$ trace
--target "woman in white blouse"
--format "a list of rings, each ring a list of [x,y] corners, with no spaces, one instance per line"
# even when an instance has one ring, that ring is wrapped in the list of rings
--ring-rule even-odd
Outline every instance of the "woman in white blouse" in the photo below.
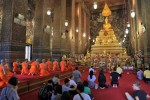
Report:
[[[95,86],[95,84],[96,76],[95,76],[93,71],[90,71],[90,72],[88,76],[89,86],[90,88],[94,88]]]

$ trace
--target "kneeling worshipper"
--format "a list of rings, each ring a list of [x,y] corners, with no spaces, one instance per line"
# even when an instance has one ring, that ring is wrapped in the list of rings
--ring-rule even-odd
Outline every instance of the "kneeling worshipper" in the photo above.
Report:
[[[66,63],[63,59],[60,63],[61,71],[67,71],[68,70],[66,66]]]
[[[40,60],[36,59],[37,60],[31,63],[31,67],[28,75],[32,74],[30,75],[33,75],[31,76],[39,74],[39,61]]]
[[[60,71],[60,69],[58,65],[57,59],[55,59],[53,63],[53,70],[56,71]]]
[[[24,59],[26,60],[23,62],[22,61],[22,66],[21,75],[25,75],[24,74],[28,75],[29,74],[28,63],[28,59]]]
[[[68,60],[67,63],[68,70],[74,70],[74,66],[73,68],[71,60]]]
[[[20,72],[21,72],[19,68],[20,62],[18,58],[14,63],[13,61],[13,72],[16,74],[20,74]]]
[[[52,63],[49,58],[46,63],[48,68],[48,71],[52,71],[53,69]]]
[[[50,75],[48,71],[48,68],[46,64],[45,59],[42,59],[42,63],[40,65],[40,76],[46,76]]]
[[[3,86],[8,84],[8,80],[13,76],[13,72],[12,74],[7,67],[6,65],[5,67],[5,61],[3,60],[1,60],[0,69],[0,77],[1,81],[0,82],[0,86]]]

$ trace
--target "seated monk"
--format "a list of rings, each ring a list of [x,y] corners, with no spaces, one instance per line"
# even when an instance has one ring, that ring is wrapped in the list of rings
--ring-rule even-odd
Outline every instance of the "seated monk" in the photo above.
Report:
[[[12,68],[11,68],[9,59],[5,59],[5,67],[6,65],[10,72],[11,70],[12,72]]]
[[[20,71],[19,66],[20,62],[18,58],[14,63],[13,61],[13,72],[16,74],[20,74]]]
[[[53,71],[59,71],[60,69],[58,65],[57,59],[55,59],[53,63]]]
[[[69,59],[67,62],[68,71],[69,70],[74,70],[74,66],[73,68],[72,63]]]
[[[52,63],[49,58],[46,63],[47,67],[48,67],[48,71],[52,71],[53,69]]]
[[[60,63],[61,71],[67,71],[68,70],[66,66],[66,62],[62,59],[62,61]]]
[[[39,59],[35,59],[37,60],[31,63],[31,67],[29,71],[29,74],[28,75],[32,74],[30,75],[33,75],[31,76],[39,74]]]
[[[40,71],[40,76],[46,76],[50,75],[48,71],[48,68],[46,62],[45,64],[45,59],[43,59],[41,64],[40,65],[40,69],[39,67]]]
[[[22,66],[21,75],[25,75],[24,74],[28,75],[29,74],[28,63],[28,59],[24,59],[26,60],[23,62],[22,61]]]
[[[8,80],[13,76],[13,72],[12,74],[7,67],[6,65],[5,67],[5,61],[3,60],[1,60],[0,69],[0,79],[3,81],[0,82],[0,86],[3,86],[8,84]]]

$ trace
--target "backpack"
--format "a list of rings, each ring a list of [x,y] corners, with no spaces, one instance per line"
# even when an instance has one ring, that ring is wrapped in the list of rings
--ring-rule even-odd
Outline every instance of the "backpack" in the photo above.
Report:
[[[48,95],[47,84],[43,84],[40,88],[38,94],[39,99],[42,100],[48,100]]]

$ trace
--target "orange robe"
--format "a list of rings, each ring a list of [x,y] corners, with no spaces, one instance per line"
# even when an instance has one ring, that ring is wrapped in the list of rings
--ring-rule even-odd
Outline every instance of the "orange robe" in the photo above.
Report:
[[[58,63],[59,62],[55,61],[53,63],[53,70],[55,71],[59,71],[60,69],[58,65]]]
[[[13,72],[20,73],[19,64],[18,66],[17,62],[13,62]]]
[[[68,70],[73,70],[72,62],[71,61],[67,61],[67,64]]]
[[[31,67],[29,72],[32,74],[39,74],[39,67],[38,69],[39,66],[37,62],[35,61],[31,63]]]
[[[1,64],[0,67],[0,79],[3,81],[0,82],[0,86],[2,86],[6,84],[8,84],[8,80],[13,76],[13,73],[10,72],[6,66],[4,66],[5,68],[6,74],[4,74],[3,69]]]
[[[51,61],[47,61],[46,64],[48,68],[48,71],[52,71],[53,69],[52,62]]]
[[[28,65],[25,61],[24,63],[23,61],[22,66],[21,74],[28,74],[29,72]]]
[[[46,63],[41,63],[40,66],[40,76],[46,76],[50,75],[48,71],[48,67],[47,67]]]
[[[68,70],[66,66],[66,62],[65,61],[61,61],[60,63],[61,71],[67,71]]]

